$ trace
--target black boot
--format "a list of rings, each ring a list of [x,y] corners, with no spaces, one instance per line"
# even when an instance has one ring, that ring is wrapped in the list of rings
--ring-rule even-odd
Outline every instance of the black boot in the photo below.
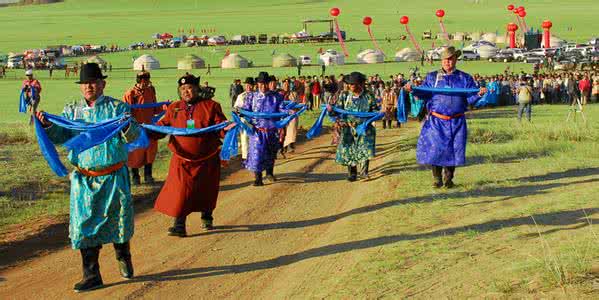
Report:
[[[212,212],[202,212],[201,214],[202,228],[206,230],[210,230],[214,229],[213,224],[213,219]]]
[[[182,217],[179,217],[175,218],[173,227],[168,228],[168,235],[172,236],[185,237],[186,237],[186,216]]]
[[[454,177],[455,167],[446,167],[443,169],[444,181],[444,186],[449,189],[454,187],[453,179]]]
[[[119,268],[120,273],[122,278],[126,279],[130,279],[134,277],[134,272],[132,263],[130,250],[130,246],[129,241],[121,244],[116,244],[118,243],[113,244],[115,251],[116,258],[118,262]]]
[[[137,168],[132,168],[131,170],[132,178],[131,183],[134,185],[140,185],[141,183],[139,172],[139,169]]]
[[[357,180],[357,167],[355,166],[348,166],[348,176],[347,180],[351,182],[353,182]]]
[[[152,164],[148,164],[144,166],[144,182],[149,184],[153,184],[154,182],[154,180],[152,174]]]
[[[364,178],[368,178],[369,176],[369,160],[366,160],[361,166],[360,177]]]
[[[442,175],[442,167],[438,166],[432,166],[433,180],[433,188],[440,188],[443,186]]]
[[[100,246],[93,248],[80,249],[82,260],[83,280],[73,286],[76,292],[81,292],[88,291],[96,289],[103,287],[103,282],[101,277],[98,259],[99,259]]]
[[[262,172],[255,172],[255,180],[253,184],[253,186],[263,186]]]
[[[266,179],[270,181],[272,183],[276,182],[276,177],[274,175],[274,167],[271,167],[266,170]]]

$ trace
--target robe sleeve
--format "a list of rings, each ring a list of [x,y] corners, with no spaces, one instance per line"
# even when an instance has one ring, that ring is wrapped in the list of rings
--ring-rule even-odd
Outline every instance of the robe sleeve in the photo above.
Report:
[[[53,124],[49,127],[45,128],[47,134],[49,139],[55,144],[59,145],[64,143],[76,135],[75,131],[58,126],[58,125]],[[73,111],[69,110],[65,108],[63,111],[62,116],[70,120],[74,120]]]
[[[130,143],[134,141],[138,138],[141,133],[141,128],[137,122],[134,118],[130,118],[130,122],[126,129],[121,132],[121,137],[124,139],[125,143]],[[116,115],[119,116],[127,114],[130,114],[130,107],[121,101],[116,108]]]
[[[149,87],[151,88],[152,92],[153,102],[158,102],[157,97],[156,91],[154,87],[154,86]],[[153,114],[156,115],[157,115],[163,112],[165,110],[161,107],[155,107],[154,110]]]
[[[157,121],[155,125],[158,126],[171,126],[174,107],[174,105],[170,104],[172,105],[169,105],[166,112],[164,116],[163,116]],[[167,136],[166,135],[166,134],[159,133],[152,131],[147,131],[149,137],[154,140],[161,139]]]
[[[473,78],[469,75],[467,75],[465,79],[464,89],[475,89],[479,88]],[[466,98],[468,105],[473,105],[481,99],[481,98],[482,97],[477,94],[472,95]]]
[[[248,111],[252,111],[253,95],[254,94],[250,93],[248,94],[247,94],[246,98],[241,108],[244,110]]]
[[[223,113],[221,105],[215,101],[215,105],[213,109],[213,124],[219,124],[223,122],[227,121],[227,119],[224,113]],[[224,138],[225,134],[225,130],[220,130],[219,134],[221,138]]]

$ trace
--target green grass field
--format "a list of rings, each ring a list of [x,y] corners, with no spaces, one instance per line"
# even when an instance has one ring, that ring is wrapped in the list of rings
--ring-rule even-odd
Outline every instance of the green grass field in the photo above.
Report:
[[[493,261],[490,256],[480,258],[485,265],[480,270],[480,274],[498,271],[494,278],[481,283],[482,288],[511,296],[573,286],[579,292],[591,289],[583,277],[589,272],[590,264],[599,258],[595,233],[591,225],[578,230],[571,225],[584,218],[571,212],[593,207],[589,214],[596,213],[598,188],[595,183],[599,168],[597,153],[599,105],[589,105],[586,112],[589,123],[565,122],[567,106],[533,106],[533,124],[517,123],[513,107],[477,113],[469,123],[471,129],[467,154],[470,165],[459,170],[460,181],[467,183],[455,192],[428,199],[430,173],[419,169],[408,170],[410,180],[397,189],[387,192],[390,199],[411,199],[412,211],[399,206],[367,219],[367,230],[384,234],[388,227],[418,226],[419,221],[438,224],[458,220],[465,215],[480,214],[480,226],[437,234],[447,236],[402,247],[389,246],[365,259],[344,279],[331,279],[327,284],[340,287],[353,286],[345,296],[368,295],[374,290],[393,289],[404,282],[438,274],[456,257],[470,254],[459,250],[462,245],[484,249],[486,240],[503,241],[507,250],[515,238],[523,233],[515,227],[527,225],[532,239],[538,239],[539,248],[520,248],[515,256]],[[425,29],[439,30],[433,13],[438,7],[446,10],[446,25],[449,31],[503,31],[506,23],[513,20],[505,9],[506,1],[482,0],[478,5],[469,0],[443,1],[378,1],[374,4],[366,1],[262,1],[258,4],[235,0],[226,2],[134,0],[126,1],[107,0],[101,2],[84,0],[49,5],[0,8],[1,35],[0,53],[57,44],[91,43],[128,45],[137,41],[151,41],[150,35],[156,32],[175,32],[179,28],[215,28],[222,34],[291,33],[301,30],[301,20],[308,18],[326,18],[331,7],[341,7],[340,24],[350,37],[363,40],[368,37],[360,19],[366,15],[374,17],[373,30],[378,37],[397,37],[404,32],[398,20],[401,15],[410,15],[412,32],[418,35]],[[28,117],[17,113],[19,88],[23,70],[16,70],[0,81],[0,183],[0,232],[9,226],[49,216],[63,216],[68,213],[68,179],[53,176],[40,154],[32,130],[27,124]],[[213,66],[218,66],[226,47],[210,47],[125,52],[101,55],[115,67],[109,75],[106,94],[119,99],[134,82],[131,58],[148,52],[160,60],[163,69],[151,72],[160,100],[176,98],[176,79],[184,72],[176,69],[176,60],[190,52],[205,59]],[[568,40],[585,41],[596,34],[595,17],[599,3],[591,0],[559,1],[531,1],[526,1],[528,25],[536,27],[546,18],[553,20],[555,34]],[[340,49],[337,44],[233,46],[230,51],[238,52],[263,68],[232,70],[213,69],[209,76],[204,69],[194,72],[217,88],[216,99],[229,109],[228,86],[233,79],[254,76],[262,69],[281,76],[297,74],[294,68],[270,68],[272,52],[314,56],[320,47]],[[63,71],[56,71],[53,79],[49,79],[46,71],[37,71],[43,86],[41,109],[58,114],[66,102],[80,97],[74,78],[65,79]],[[369,74],[389,75],[408,71],[416,63],[387,63],[374,65],[349,65],[327,68],[327,74],[349,73],[356,70]],[[502,63],[469,62],[460,64],[458,68],[472,73],[493,74],[503,72],[507,65]],[[415,135],[411,135],[405,151],[388,162],[391,167],[415,164]],[[169,153],[162,141],[156,169],[159,178],[165,178]],[[529,215],[540,215],[542,225],[553,225],[559,233],[544,232],[539,237]],[[373,47],[369,41],[348,42],[350,53],[349,62],[354,62],[357,51]],[[408,41],[394,41],[382,45],[390,60],[396,50],[409,46]],[[423,268],[404,273],[401,266],[410,265],[412,256],[418,256],[418,261],[431,260]],[[303,68],[303,74],[320,75],[320,66]],[[513,71],[530,71],[531,65],[509,64]],[[316,114],[312,113],[303,117],[302,124],[307,127]],[[455,295],[477,294],[454,286]],[[509,223],[512,228],[500,233],[492,229]],[[480,201],[493,204],[480,211],[475,204]],[[450,282],[461,274],[442,274]],[[549,253],[542,245],[548,238]],[[436,64],[421,71],[440,67]],[[478,274],[466,274],[475,279]]]

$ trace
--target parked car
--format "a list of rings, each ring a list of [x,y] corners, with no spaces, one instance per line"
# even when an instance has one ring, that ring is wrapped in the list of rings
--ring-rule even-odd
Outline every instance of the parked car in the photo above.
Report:
[[[527,53],[524,57],[523,61],[526,63],[544,63],[545,59],[545,57],[544,55],[540,55],[533,53]]]
[[[460,58],[465,61],[472,60],[480,60],[480,56],[476,51],[470,50],[464,50],[463,52],[462,50],[462,55]]]
[[[515,49],[510,49],[513,55],[514,59],[514,60],[521,61],[524,59],[524,54],[526,53],[524,49],[514,48]]]
[[[512,49],[502,49],[495,55],[489,58],[489,61],[492,62],[505,62],[505,63],[514,61],[514,56],[512,51],[510,50]]]
[[[298,57],[298,63],[305,66],[307,65],[311,65],[312,63],[311,58],[310,56],[302,55]]]

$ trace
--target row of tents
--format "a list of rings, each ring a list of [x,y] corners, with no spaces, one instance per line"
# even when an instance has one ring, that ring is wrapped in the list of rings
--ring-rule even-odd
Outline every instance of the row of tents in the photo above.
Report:
[[[493,56],[500,49],[496,46],[497,40],[501,41],[502,36],[498,36],[493,33],[489,33],[481,35],[481,40],[463,49],[471,51],[474,47],[483,59]],[[311,64],[311,57],[305,56],[295,57],[287,53],[284,53],[273,56],[272,67],[295,67],[299,64]],[[232,53],[222,58],[220,67],[224,69],[247,68],[252,66],[253,62],[237,53]],[[329,49],[319,55],[317,64],[329,66],[334,65],[341,65],[345,64],[345,58],[343,54],[333,49]],[[381,51],[370,49],[366,49],[357,54],[356,59],[356,63],[369,64],[383,63],[385,60],[385,56]],[[204,59],[192,54],[188,54],[177,61],[177,68],[182,70],[201,69],[206,67],[206,63]],[[152,70],[160,68],[160,63],[155,57],[145,54],[135,59],[133,66],[133,70]],[[420,53],[416,50],[412,48],[405,48],[395,53],[394,60],[398,62],[408,62],[419,61],[421,57]],[[565,42],[557,37],[551,37],[551,46],[560,46]],[[88,62],[95,62],[101,65],[107,63],[98,56],[94,56],[88,59]]]

